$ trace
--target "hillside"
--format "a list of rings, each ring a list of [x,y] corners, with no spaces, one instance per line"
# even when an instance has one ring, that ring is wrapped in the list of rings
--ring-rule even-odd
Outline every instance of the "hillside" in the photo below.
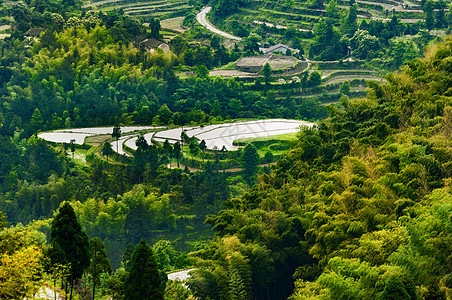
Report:
[[[341,100],[341,107],[331,108],[329,118],[319,123],[317,128],[304,130],[299,135],[299,143],[285,159],[280,160],[271,174],[261,176],[258,183],[243,198],[227,201],[227,209],[207,220],[213,225],[217,237],[208,248],[192,254],[197,261],[199,269],[189,284],[197,297],[220,299],[216,294],[227,295],[228,291],[220,290],[237,276],[243,283],[243,293],[259,299],[284,299],[292,293],[291,299],[451,299],[450,260],[452,256],[450,217],[452,213],[451,176],[451,101],[450,58],[452,54],[452,38],[447,38],[444,42],[428,47],[424,58],[411,61],[399,71],[386,77],[388,83],[379,85],[373,83],[366,98]]]
[[[446,299],[451,298],[450,144],[452,110],[450,105],[452,38],[442,36],[451,29],[452,17],[446,2],[382,1],[288,1],[284,2],[220,0],[207,3],[192,1],[100,1],[95,4],[59,0],[4,3],[0,12],[5,37],[0,43],[0,299],[31,299],[38,290],[54,291],[73,299],[288,299]],[[197,23],[194,15],[205,5],[213,6],[206,18],[221,30],[244,37],[237,43],[220,37]],[[195,268],[187,285],[167,279],[167,273]],[[270,124],[270,119],[314,126],[301,128],[299,135],[281,125]],[[265,56],[259,48],[281,43],[280,50]],[[396,9],[387,14],[379,6]],[[418,58],[425,45],[425,58]],[[279,135],[267,137],[269,130]]]

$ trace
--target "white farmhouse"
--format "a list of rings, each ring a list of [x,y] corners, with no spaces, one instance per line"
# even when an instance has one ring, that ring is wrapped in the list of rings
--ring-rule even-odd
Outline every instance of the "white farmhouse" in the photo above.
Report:
[[[292,53],[296,50],[285,45],[280,43],[280,44],[275,45],[267,48],[261,48],[260,50],[265,54],[271,54],[275,52],[282,52],[284,55],[289,49]]]

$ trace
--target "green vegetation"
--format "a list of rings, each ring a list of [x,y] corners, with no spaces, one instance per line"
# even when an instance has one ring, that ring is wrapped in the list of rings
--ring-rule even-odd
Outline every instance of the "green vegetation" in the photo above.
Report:
[[[219,28],[245,38],[235,46],[195,24],[194,13],[207,3],[175,1],[138,2],[117,1],[97,3],[97,11],[83,9],[80,1],[25,1],[0,10],[0,22],[8,23],[7,13],[14,17],[15,29],[0,45],[0,299],[30,298],[43,286],[59,289],[65,298],[122,299],[317,299],[449,299],[452,294],[451,273],[451,139],[452,130],[451,75],[452,38],[439,39],[431,29],[445,29],[452,23],[446,2],[348,1],[287,1],[283,2],[219,0],[210,2],[213,8],[209,18]],[[314,128],[303,128],[294,140],[291,135],[242,141],[244,150],[206,149],[207,143],[182,135],[180,143],[149,143],[139,136],[133,158],[114,154],[106,139],[92,140],[93,148],[49,144],[35,136],[38,132],[64,128],[116,125],[111,139],[120,139],[122,125],[186,126],[218,123],[234,119],[260,119],[276,117],[318,121]],[[283,71],[264,63],[261,78],[226,78],[209,76],[209,71],[217,67],[228,69],[241,57],[259,54],[259,42],[284,43],[292,48],[287,54],[305,60]],[[166,279],[168,272],[195,267],[186,287]],[[147,48],[143,41],[163,40],[162,31],[171,32],[170,51]],[[182,15],[184,30],[164,29],[157,18]],[[369,81],[366,95],[364,79],[378,79],[401,66],[400,71],[386,75],[384,82]],[[24,37],[26,31],[38,27],[44,31],[36,37]],[[417,58],[424,47],[434,40],[426,49],[425,58]],[[425,19],[414,24],[408,19]]]
[[[212,286],[223,286],[232,283],[232,276],[221,276],[222,272],[233,272],[225,263],[224,256],[236,252],[244,258],[245,267],[251,270],[252,283],[246,290],[248,294],[263,298],[282,299],[290,295],[292,287],[292,276],[296,279],[294,291],[290,299],[335,299],[345,296],[360,299],[423,299],[433,297],[446,299],[450,296],[449,273],[446,260],[452,252],[447,242],[450,238],[449,221],[451,198],[449,184],[449,138],[450,98],[447,93],[449,86],[437,82],[447,82],[450,75],[446,68],[452,40],[448,38],[445,42],[429,47],[425,58],[412,61],[399,73],[387,75],[387,84],[378,85],[371,82],[372,89],[364,99],[341,99],[342,107],[332,109],[329,118],[319,123],[317,129],[307,129],[300,132],[298,144],[287,157],[280,160],[272,173],[260,177],[259,182],[242,198],[228,203],[228,209],[207,220],[213,225],[217,236],[208,247],[192,254],[198,262],[198,272],[193,281],[213,280]],[[210,289],[205,289],[205,295],[211,295]]]

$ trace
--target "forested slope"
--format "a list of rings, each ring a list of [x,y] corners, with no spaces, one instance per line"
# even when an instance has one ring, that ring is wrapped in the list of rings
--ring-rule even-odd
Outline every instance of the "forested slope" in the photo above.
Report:
[[[271,174],[261,176],[258,183],[244,197],[226,202],[228,209],[206,220],[212,224],[217,236],[210,246],[192,254],[199,268],[189,285],[199,298],[234,299],[240,295],[262,299],[283,299],[291,295],[292,299],[450,299],[452,284],[452,229],[451,225],[452,207],[451,183],[452,87],[452,38],[447,38],[444,42],[428,47],[424,58],[406,63],[399,72],[387,76],[387,84],[372,84],[366,99],[341,99],[342,107],[330,107],[330,117],[319,123],[318,128],[301,130],[298,144],[285,159],[280,160]]]

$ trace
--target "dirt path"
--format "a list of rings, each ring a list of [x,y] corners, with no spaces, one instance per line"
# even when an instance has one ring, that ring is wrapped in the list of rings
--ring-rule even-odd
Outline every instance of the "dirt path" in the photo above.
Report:
[[[242,171],[244,169],[242,168],[232,168],[228,169],[224,169],[224,170],[220,169],[217,171],[224,172],[233,173]],[[169,164],[168,163],[167,167],[172,169],[177,168],[177,163],[173,162]],[[257,165],[260,167],[266,167],[277,164],[274,162],[272,163],[263,164]],[[202,169],[189,167],[188,168],[190,172],[203,171]],[[179,168],[184,169],[185,169],[186,166],[182,164],[179,164]]]
[[[209,30],[213,32],[229,39],[237,40],[238,41],[242,40],[242,38],[234,36],[225,32],[221,31],[208,22],[206,18],[207,13],[211,12],[212,7],[206,6],[196,15],[196,20],[204,27]]]
[[[213,70],[209,72],[209,76],[213,76],[230,77],[237,77],[241,78],[246,77],[262,77],[262,75],[255,73],[244,72],[236,70],[223,70],[219,69],[221,70]]]
[[[96,6],[108,3],[118,2],[118,0],[106,0],[102,1],[94,2],[83,5],[84,8],[87,8]]]

